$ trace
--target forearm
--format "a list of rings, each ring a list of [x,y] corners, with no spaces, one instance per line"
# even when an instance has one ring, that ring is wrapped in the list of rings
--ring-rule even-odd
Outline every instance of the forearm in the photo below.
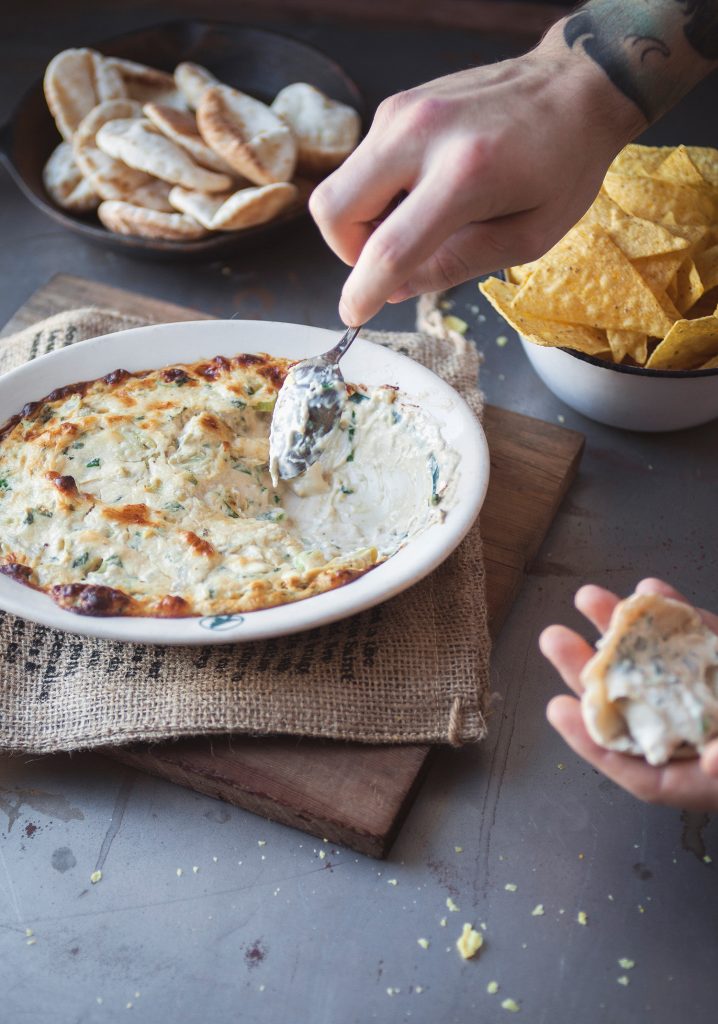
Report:
[[[718,64],[718,0],[592,0],[556,24],[550,31],[542,44],[566,49],[597,66],[608,79],[616,92],[638,109],[647,123],[656,120],[676,103]]]

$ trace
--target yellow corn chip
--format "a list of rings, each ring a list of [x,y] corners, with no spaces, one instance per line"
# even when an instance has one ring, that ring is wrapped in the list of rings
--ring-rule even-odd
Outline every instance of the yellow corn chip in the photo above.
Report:
[[[521,286],[511,308],[526,316],[596,327],[640,331],[661,338],[670,328],[673,319],[666,314],[650,287],[614,242],[598,226],[578,224],[541,259],[531,275]]]
[[[697,368],[718,354],[718,319],[714,315],[692,320],[680,320],[676,322],[654,351],[646,364],[648,369],[675,370],[685,370]]]
[[[708,184],[692,160],[686,147],[680,144],[653,172],[651,176],[680,184],[703,187]]]
[[[673,252],[687,249],[690,243],[688,239],[654,222],[629,215],[604,192],[600,192],[587,212],[582,219],[582,223],[598,223],[613,241],[630,260]]]
[[[637,363],[642,366],[646,361],[647,357],[648,338],[645,333],[607,329],[606,333],[614,362],[619,363],[628,355]]]
[[[534,263],[519,265],[515,267],[506,268],[504,272],[509,282],[513,284],[520,284],[527,278],[534,268]]]
[[[700,253],[695,258],[695,266],[700,276],[704,291],[708,291],[714,287],[718,286],[718,245],[714,245]]]
[[[654,292],[663,291],[665,292],[676,275],[678,270],[685,258],[685,252],[679,253],[670,253],[636,259],[633,263],[635,268]]]
[[[702,279],[694,261],[689,258],[678,269],[675,280],[676,295],[675,304],[680,313],[685,314],[700,298],[704,291]]]
[[[707,370],[708,369],[718,369],[718,356],[715,356],[699,367],[699,369]]]
[[[690,146],[685,147],[690,158],[693,163],[707,182],[714,187],[718,187],[718,152],[715,148]]]
[[[653,178],[633,178],[608,172],[604,180],[605,191],[623,210],[635,216],[661,223],[669,222],[668,218],[671,214],[677,224],[700,225],[709,226],[715,219],[717,208],[710,190]]]
[[[672,152],[672,147],[651,147],[634,144],[629,144],[619,153],[610,166],[609,171],[623,175],[632,176],[647,176],[657,169]]]
[[[603,353],[609,348],[605,334],[599,330],[581,325],[549,321],[535,317],[524,315],[514,309],[512,303],[519,290],[517,286],[492,277],[479,284],[479,289],[492,305],[518,333],[538,345],[570,348],[592,355]]]

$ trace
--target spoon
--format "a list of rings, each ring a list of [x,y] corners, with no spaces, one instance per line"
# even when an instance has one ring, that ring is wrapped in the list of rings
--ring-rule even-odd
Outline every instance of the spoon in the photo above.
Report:
[[[347,329],[336,346],[324,354],[300,361],[291,368],[279,392],[273,413],[270,432],[270,471],[275,487],[279,479],[289,480],[303,473],[318,460],[323,450],[322,442],[329,435],[340,416],[345,396],[344,379],[337,363],[354,341],[361,328],[352,327]]]

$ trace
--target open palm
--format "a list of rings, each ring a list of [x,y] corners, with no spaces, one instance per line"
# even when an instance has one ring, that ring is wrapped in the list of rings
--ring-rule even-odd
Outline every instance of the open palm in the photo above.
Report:
[[[640,758],[609,751],[594,743],[584,725],[579,700],[566,694],[552,699],[547,708],[548,719],[574,751],[619,785],[641,800],[692,810],[718,811],[718,738],[708,745],[700,758],[671,762],[663,767],[653,767]],[[544,630],[539,641],[541,651],[558,671],[567,685],[580,697],[580,672],[594,651],[584,638],[564,626],[553,625]],[[587,585],[576,593],[575,605],[600,632],[606,631],[613,610],[620,598],[599,586]],[[657,579],[645,579],[636,587],[638,593],[656,593],[685,602],[685,598],[667,584]],[[708,627],[718,634],[718,616],[699,609],[699,613]]]

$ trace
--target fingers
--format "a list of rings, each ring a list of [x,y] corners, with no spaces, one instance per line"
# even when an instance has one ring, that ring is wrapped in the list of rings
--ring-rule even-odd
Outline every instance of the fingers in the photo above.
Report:
[[[706,775],[717,780],[718,785],[718,738],[707,745],[701,756],[701,766]]]
[[[539,639],[539,646],[541,651],[559,673],[566,684],[577,693],[581,693],[580,674],[582,669],[594,652],[592,647],[581,637],[564,626],[555,625],[549,627],[543,631]]]
[[[617,596],[604,588],[590,584],[580,588],[575,596],[575,606],[596,628],[599,632],[603,633],[607,630],[613,611],[620,600]]]

